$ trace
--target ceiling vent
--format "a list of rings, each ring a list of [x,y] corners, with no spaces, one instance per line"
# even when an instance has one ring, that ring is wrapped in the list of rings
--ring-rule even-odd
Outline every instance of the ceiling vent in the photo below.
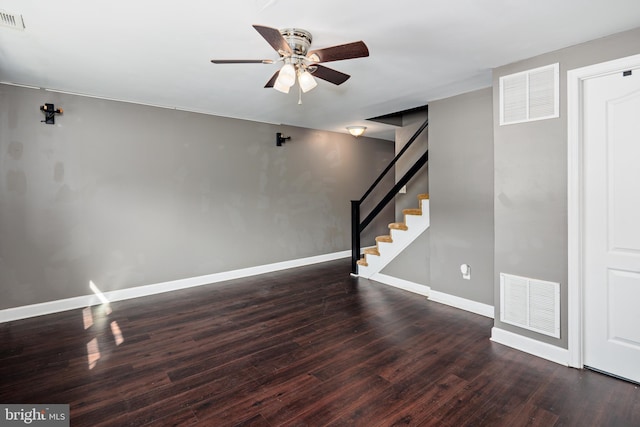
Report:
[[[554,64],[518,73],[500,77],[499,81],[500,93],[500,125],[512,124],[559,117],[559,63]]]
[[[24,21],[22,15],[9,13],[2,10],[0,10],[0,26],[7,27],[19,30],[24,30],[25,28]]]

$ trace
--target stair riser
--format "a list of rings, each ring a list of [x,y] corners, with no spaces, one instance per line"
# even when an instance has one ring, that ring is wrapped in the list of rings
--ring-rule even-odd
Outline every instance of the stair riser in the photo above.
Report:
[[[419,227],[425,223],[426,219],[424,214],[420,216],[412,215],[407,215],[405,218],[405,222],[409,230],[413,229],[411,228]]]
[[[411,240],[411,233],[408,231],[401,231],[393,230],[392,235],[394,242],[391,244],[387,244],[384,248],[379,251],[382,256],[383,252],[389,251],[390,249],[397,245],[402,245]]]
[[[384,252],[389,250],[393,245],[393,243],[383,242],[378,242],[377,245],[378,250],[380,253],[381,254]]]

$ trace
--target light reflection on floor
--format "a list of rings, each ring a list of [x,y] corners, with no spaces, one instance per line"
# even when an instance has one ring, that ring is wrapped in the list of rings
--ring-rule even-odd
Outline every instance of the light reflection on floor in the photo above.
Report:
[[[97,338],[93,338],[92,340],[87,343],[87,357],[88,361],[89,369],[93,369],[96,366],[97,362],[100,358],[100,353]]]
[[[90,328],[94,324],[92,312],[91,307],[86,307],[83,311],[83,322],[84,328],[85,330]]]
[[[96,335],[86,344],[87,352],[87,362],[90,370],[95,367],[102,356],[98,339],[98,335],[105,329],[104,327],[108,321],[99,321],[100,315],[97,320],[94,316],[94,311],[102,310],[103,316],[107,317],[111,315],[112,311],[108,300],[92,280],[88,283],[90,288],[102,303],[100,305],[88,307],[82,310],[83,324],[85,330],[92,330]],[[109,323],[109,329],[114,340],[116,347],[121,345],[125,340],[120,327],[117,321],[114,320]]]
[[[115,340],[116,346],[118,346],[124,342],[124,337],[123,339],[122,333],[117,322],[118,321],[112,321],[110,325],[111,325],[111,330]]]

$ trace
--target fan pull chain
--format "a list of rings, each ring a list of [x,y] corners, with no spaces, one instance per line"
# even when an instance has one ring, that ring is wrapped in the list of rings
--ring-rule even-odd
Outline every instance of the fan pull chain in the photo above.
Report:
[[[298,105],[302,105],[302,98],[301,100],[302,95],[302,91],[300,85],[298,85],[299,91],[299,96]]]

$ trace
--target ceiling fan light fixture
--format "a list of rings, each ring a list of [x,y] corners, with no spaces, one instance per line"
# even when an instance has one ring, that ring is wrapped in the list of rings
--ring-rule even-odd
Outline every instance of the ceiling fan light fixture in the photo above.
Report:
[[[287,94],[289,93],[290,87],[282,84],[281,83],[278,78],[276,80],[273,86],[274,89],[280,92]]]
[[[305,93],[311,90],[316,87],[318,83],[312,75],[307,71],[305,70],[299,73],[298,80],[301,90]]]
[[[349,79],[349,75],[325,66],[320,63],[359,58],[370,56],[368,49],[364,41],[359,41],[317,49],[310,50],[312,39],[311,33],[303,29],[295,28],[278,29],[260,25],[253,25],[253,27],[262,37],[279,55],[278,60],[266,59],[212,59],[211,62],[215,64],[271,64],[277,61],[283,63],[280,69],[274,73],[264,86],[266,88],[275,88],[281,92],[288,93],[298,80],[299,102],[301,104],[301,93],[310,91],[317,86],[317,78],[339,86]]]
[[[290,87],[295,84],[296,74],[295,66],[290,63],[286,63],[281,69],[277,78],[276,83],[279,82],[279,84],[283,86]]]
[[[364,133],[367,128],[366,126],[349,126],[345,128],[349,131],[349,133],[352,135],[357,138],[358,137],[364,134]]]

